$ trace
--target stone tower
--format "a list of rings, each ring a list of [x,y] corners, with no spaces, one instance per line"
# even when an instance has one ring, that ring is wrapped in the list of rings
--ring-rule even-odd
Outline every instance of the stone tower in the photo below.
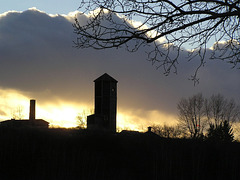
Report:
[[[116,132],[116,122],[117,102],[117,81],[106,73],[105,73],[94,81],[95,85],[95,105],[94,114],[87,117],[87,128],[90,129],[105,130],[113,132]]]

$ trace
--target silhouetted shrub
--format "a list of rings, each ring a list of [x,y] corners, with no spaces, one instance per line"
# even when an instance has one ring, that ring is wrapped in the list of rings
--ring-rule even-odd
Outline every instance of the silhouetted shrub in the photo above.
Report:
[[[233,131],[233,130],[230,124],[226,121],[225,121],[223,122],[222,122],[218,125],[210,124],[210,126],[208,130],[207,137],[208,140],[218,142],[218,141],[225,142],[232,142],[234,138]]]

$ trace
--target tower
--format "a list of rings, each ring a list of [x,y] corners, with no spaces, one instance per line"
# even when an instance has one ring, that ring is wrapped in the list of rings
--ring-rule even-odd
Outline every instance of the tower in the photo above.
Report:
[[[94,112],[95,114],[88,116],[87,121],[87,128],[90,129],[100,129],[110,131],[112,132],[116,132],[116,122],[117,102],[117,81],[106,73],[95,80],[94,79],[95,87],[95,107]]]
[[[35,104],[36,104],[35,100],[31,99],[33,100],[30,100],[30,105],[29,118],[30,121],[33,122],[35,121]]]

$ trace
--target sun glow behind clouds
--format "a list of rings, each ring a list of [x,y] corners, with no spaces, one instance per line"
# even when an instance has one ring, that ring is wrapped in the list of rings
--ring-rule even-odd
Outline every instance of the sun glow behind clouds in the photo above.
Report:
[[[36,99],[36,119],[43,119],[49,122],[51,127],[61,127],[70,128],[79,126],[79,121],[77,120],[77,116],[82,116],[86,122],[86,116],[93,113],[92,107],[90,105],[71,103],[73,102],[68,102],[57,99],[55,101],[47,102],[43,102],[40,100]],[[125,110],[119,107],[117,117],[117,127],[118,131],[125,130],[129,130],[146,131],[148,126],[155,124],[172,124],[176,123],[176,117],[170,115],[164,114],[156,110],[151,111],[137,110]],[[10,119],[14,117],[17,119],[28,119],[29,113],[29,102],[31,98],[29,96],[30,93],[26,93],[11,89],[0,89],[0,121]]]
[[[174,116],[174,115],[163,113],[157,110],[145,111],[147,110],[120,110],[120,111],[117,116],[117,121],[119,131],[124,129],[129,130],[146,131],[148,126],[149,127],[155,124],[165,125],[163,124],[170,125],[176,125],[177,123],[177,117]]]
[[[0,89],[0,120],[4,120],[7,119],[12,118],[13,115],[18,107],[29,107],[29,102],[27,103],[28,98],[17,91],[12,89]],[[22,114],[25,114],[25,112],[22,108],[23,111]],[[22,117],[25,118],[25,115]]]
[[[84,105],[80,105],[72,103],[60,101],[59,100],[55,102],[47,103],[49,102],[43,102],[36,100],[36,118],[39,119],[43,119],[49,122],[50,126],[63,127],[74,127],[78,126],[77,118],[77,115],[85,109],[88,109],[88,106]],[[0,89],[0,121],[5,120],[13,118],[14,114],[15,114],[16,119],[19,119],[19,114],[21,114],[20,120],[21,119],[28,119],[29,113],[29,102],[31,98],[30,98],[26,95],[24,95],[24,93],[14,90],[10,89]],[[19,108],[20,106],[21,112],[18,112]]]
[[[67,128],[74,127],[78,126],[76,116],[77,118],[77,115],[80,110],[80,109],[74,106],[67,104],[61,104],[57,106],[53,104],[49,105],[47,105],[40,108],[37,111],[39,115],[42,118],[50,122],[50,125],[54,127],[58,127],[58,126]]]

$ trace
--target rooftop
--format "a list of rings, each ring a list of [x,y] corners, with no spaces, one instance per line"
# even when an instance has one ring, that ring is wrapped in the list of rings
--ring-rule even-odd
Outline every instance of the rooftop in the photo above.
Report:
[[[94,82],[99,81],[106,81],[117,82],[115,83],[119,82],[112,77],[106,73],[104,73],[104,74],[95,80],[94,81]]]

